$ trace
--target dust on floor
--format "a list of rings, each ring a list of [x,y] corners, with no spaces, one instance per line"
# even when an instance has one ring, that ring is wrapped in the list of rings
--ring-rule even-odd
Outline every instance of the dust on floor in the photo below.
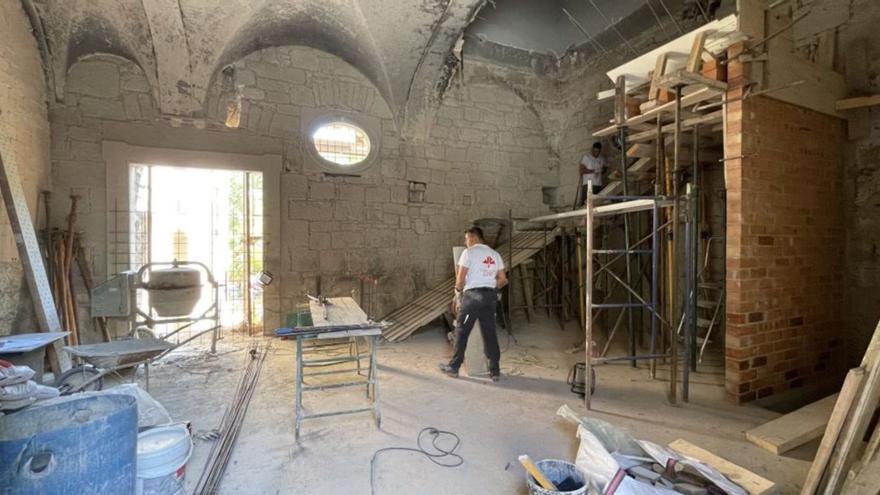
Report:
[[[582,399],[571,393],[565,380],[571,366],[583,356],[566,352],[578,339],[579,332],[573,323],[563,332],[554,321],[516,322],[516,340],[501,336],[503,378],[499,383],[463,376],[455,380],[437,372],[437,364],[447,360],[452,351],[440,328],[427,328],[406,342],[381,345],[378,355],[383,429],[377,430],[370,413],[304,421],[300,442],[294,440],[294,342],[270,338],[256,339],[271,348],[220,489],[223,494],[371,494],[371,458],[376,450],[391,446],[415,447],[418,431],[429,426],[454,432],[462,439],[458,451],[465,463],[458,468],[441,468],[417,453],[394,451],[379,454],[375,472],[375,494],[527,494],[523,472],[516,458],[526,452],[535,460],[547,458],[573,459],[578,446],[574,426],[554,414],[560,405],[568,404],[581,414],[587,414]],[[627,429],[635,436],[663,444],[682,437],[778,483],[782,493],[796,493],[810,463],[793,457],[778,457],[745,441],[744,431],[777,416],[773,412],[725,403],[722,382],[711,370],[692,380],[690,404],[672,406],[666,402],[666,381],[649,379],[646,368],[635,369],[624,363],[597,367],[597,389],[590,414]],[[217,427],[237,385],[246,357],[246,350],[255,339],[228,334],[213,356],[197,345],[182,348],[151,369],[151,394],[164,405],[175,420],[191,420],[195,432],[205,432]],[[366,405],[363,391],[359,388],[305,393],[304,405],[309,412]],[[197,440],[187,471],[187,493],[193,489],[211,446],[210,441]]]

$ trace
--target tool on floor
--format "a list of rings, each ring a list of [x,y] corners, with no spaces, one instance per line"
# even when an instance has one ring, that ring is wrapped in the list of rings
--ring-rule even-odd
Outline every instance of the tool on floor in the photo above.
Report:
[[[544,489],[556,491],[557,489],[556,485],[549,480],[533,462],[527,454],[523,454],[518,457],[519,462],[521,463],[526,470]]]

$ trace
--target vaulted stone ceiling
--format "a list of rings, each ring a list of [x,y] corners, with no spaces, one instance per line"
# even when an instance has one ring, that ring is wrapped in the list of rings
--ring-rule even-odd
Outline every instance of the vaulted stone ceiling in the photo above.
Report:
[[[567,7],[589,29],[599,31],[608,25],[585,0],[476,0],[21,0],[30,17],[47,66],[47,79],[56,99],[63,100],[68,69],[83,57],[99,53],[117,55],[137,63],[145,72],[161,111],[164,115],[201,117],[207,90],[226,66],[253,51],[272,46],[303,45],[323,50],[346,60],[370,79],[387,101],[401,130],[413,136],[426,129],[439,102],[445,69],[452,47],[479,13],[473,30],[497,44],[553,53],[576,42],[579,34],[562,16],[561,7]],[[645,0],[591,0],[615,20],[636,9]],[[547,10],[544,16],[535,15],[536,11]]]
[[[117,55],[137,63],[147,74],[162,112],[169,115],[196,116],[201,114],[206,90],[226,65],[253,51],[270,46],[304,45],[324,50],[344,59],[366,75],[385,97],[400,123],[420,118],[423,109],[431,104],[434,84],[452,46],[484,0],[119,0],[22,0],[37,25],[35,30],[47,53],[55,99],[63,99],[67,70],[81,58],[98,52]]]

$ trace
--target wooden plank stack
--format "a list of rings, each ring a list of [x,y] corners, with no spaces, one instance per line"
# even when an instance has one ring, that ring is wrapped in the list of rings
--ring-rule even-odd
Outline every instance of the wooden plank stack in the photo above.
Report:
[[[878,324],[860,366],[849,372],[831,414],[821,443],[801,492],[802,495],[823,494],[878,494],[880,462],[877,452],[880,447],[880,429],[874,427],[873,432],[869,431],[880,400],[880,324]],[[869,439],[867,445],[861,449],[865,438]]]
[[[442,315],[448,310],[448,306],[453,296],[454,278],[449,278],[431,289],[406,305],[385,316],[382,320],[390,321],[391,325],[385,328],[383,335],[387,340],[393,342],[402,340],[408,337],[417,330]],[[510,247],[506,243],[498,247],[497,251],[504,257],[508,271],[531,258],[559,235],[560,230],[556,228],[547,232],[541,231],[533,231],[521,232],[514,235],[512,240],[513,246],[512,259],[507,259]]]

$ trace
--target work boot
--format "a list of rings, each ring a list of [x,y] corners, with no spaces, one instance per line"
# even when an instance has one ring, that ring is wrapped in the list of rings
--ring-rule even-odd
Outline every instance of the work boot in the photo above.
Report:
[[[450,377],[455,378],[459,378],[459,373],[457,369],[455,369],[449,365],[441,363],[439,366],[440,371]]]

